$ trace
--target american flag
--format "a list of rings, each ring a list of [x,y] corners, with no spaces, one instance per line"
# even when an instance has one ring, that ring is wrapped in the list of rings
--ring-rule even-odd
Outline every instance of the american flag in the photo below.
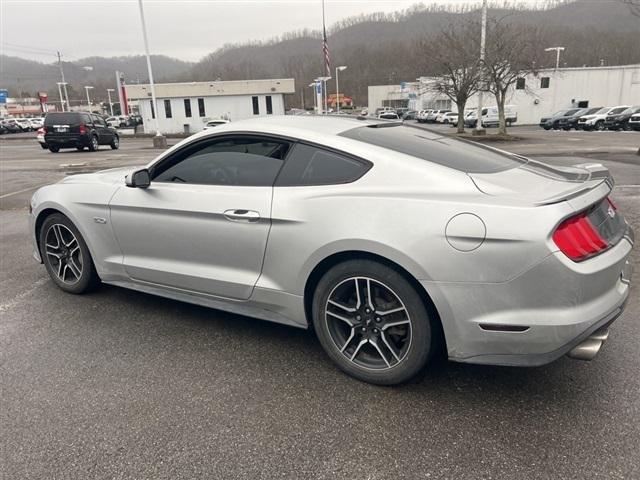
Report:
[[[330,77],[331,75],[331,69],[330,54],[328,46],[326,33],[326,29],[323,24],[323,48],[322,46],[324,58],[325,72],[325,76]]]

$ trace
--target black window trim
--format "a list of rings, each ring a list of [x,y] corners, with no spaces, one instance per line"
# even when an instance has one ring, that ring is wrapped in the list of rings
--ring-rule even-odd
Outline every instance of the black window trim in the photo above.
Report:
[[[155,170],[164,163],[171,160],[174,156],[185,149],[195,147],[200,144],[226,137],[260,137],[277,141],[288,142],[290,145],[280,167],[280,168],[270,188],[281,187],[285,187],[289,188],[296,187],[343,185],[354,183],[365,175],[373,166],[373,162],[336,148],[330,147],[306,140],[302,140],[284,135],[266,133],[262,132],[244,131],[238,131],[234,132],[225,132],[193,140],[176,150],[157,160],[154,164],[149,167],[151,182],[154,182]],[[296,185],[278,185],[278,180],[283,169],[292,151],[297,144],[301,144],[346,157],[360,163],[365,167],[362,171],[361,175],[348,181],[306,184]],[[189,185],[196,185],[205,186],[218,187],[221,185],[201,184],[190,183]],[[244,185],[238,185],[238,187],[248,187]]]

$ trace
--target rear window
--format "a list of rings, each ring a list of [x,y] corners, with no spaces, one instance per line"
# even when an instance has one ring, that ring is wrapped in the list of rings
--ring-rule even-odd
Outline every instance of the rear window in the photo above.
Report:
[[[81,122],[79,122],[80,114],[76,113],[48,113],[45,118],[44,124],[48,126],[53,125],[66,125],[77,124]]]
[[[494,173],[518,167],[528,162],[526,160],[506,153],[501,153],[477,144],[444,136],[434,132],[420,128],[402,125],[379,128],[361,127],[342,132],[341,136],[367,143],[461,171],[467,173]]]

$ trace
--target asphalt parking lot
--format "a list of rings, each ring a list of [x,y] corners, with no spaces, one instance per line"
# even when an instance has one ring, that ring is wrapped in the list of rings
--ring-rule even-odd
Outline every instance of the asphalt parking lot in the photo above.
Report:
[[[610,339],[592,362],[563,359],[543,367],[528,369],[478,366],[439,362],[410,384],[390,389],[357,382],[334,369],[312,333],[109,286],[84,297],[64,294],[49,281],[44,268],[33,261],[26,231],[27,200],[35,188],[72,173],[148,162],[159,152],[150,148],[151,139],[124,139],[118,152],[103,147],[97,153],[66,151],[51,155],[30,139],[0,141],[0,471],[5,479],[79,478],[140,479],[251,478],[388,479],[393,478],[508,479],[640,479],[640,321],[640,300],[636,280],[627,309],[612,328]],[[599,160],[612,170],[617,182],[614,198],[636,232],[640,233],[640,157],[634,154],[640,144],[640,132],[549,132],[520,126],[522,140],[494,146],[564,165]],[[636,272],[640,271],[638,248],[631,255]]]

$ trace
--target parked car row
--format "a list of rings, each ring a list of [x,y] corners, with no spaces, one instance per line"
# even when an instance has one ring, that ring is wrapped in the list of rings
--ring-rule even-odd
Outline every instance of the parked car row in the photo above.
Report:
[[[35,131],[43,125],[43,118],[39,117],[33,118],[7,118],[0,121],[0,134],[11,133],[20,133],[24,132]]]
[[[576,108],[561,110],[548,117],[543,117],[540,121],[540,126],[546,130],[556,129],[557,130],[562,129],[567,131],[572,129],[589,131],[593,130],[597,131],[608,130],[640,130],[640,106],[634,106],[622,105],[624,106],[602,107]]]

